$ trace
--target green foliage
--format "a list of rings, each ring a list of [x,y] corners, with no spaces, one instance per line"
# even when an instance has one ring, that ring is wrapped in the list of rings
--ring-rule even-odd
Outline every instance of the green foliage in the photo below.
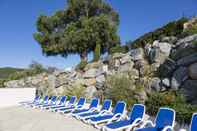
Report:
[[[173,108],[176,112],[176,120],[181,123],[189,123],[191,118],[192,114],[197,111],[197,107],[193,105],[187,104],[184,98],[181,94],[177,92],[169,91],[170,92],[160,93],[152,93],[149,98],[148,98],[146,102],[147,112],[151,115],[156,115],[157,112],[160,107],[168,107]]]
[[[86,66],[88,64],[87,61],[83,60],[77,65],[76,70],[83,70]]]
[[[13,68],[7,67],[5,68],[0,68],[0,79],[6,79],[12,74],[16,72],[24,71],[24,69]]]
[[[112,99],[113,103],[115,103],[119,100],[124,100],[129,106],[135,104],[135,103],[139,103],[138,99],[135,97],[136,93],[137,93],[141,90],[141,86],[140,88],[136,88],[134,85],[134,82],[124,75],[118,74],[114,74],[116,75],[110,76],[108,77],[106,83],[106,89],[104,93],[104,97],[107,98]]]
[[[182,35],[183,31],[183,24],[189,20],[185,18],[183,18],[179,19],[180,20],[170,22],[166,25],[160,28],[155,30],[155,31],[147,33],[134,41],[129,45],[133,48],[143,47],[148,43],[153,43],[154,40],[159,39],[164,36],[175,36],[180,37],[178,36]]]
[[[197,34],[197,24],[195,25],[190,28],[186,30],[185,29],[185,33],[186,33],[190,35]]]
[[[4,87],[4,83],[11,80],[17,80],[31,76],[32,76],[45,72],[47,72],[47,69],[46,69],[40,64],[36,62],[32,62],[32,64],[30,64],[28,69],[23,69],[7,68],[2,68],[1,71],[4,72],[6,72],[4,73],[8,75],[6,75],[2,78],[0,78],[0,87]]]
[[[79,84],[75,84],[67,88],[65,88],[64,93],[63,91],[62,95],[71,96],[76,96],[78,98],[82,97],[83,95],[84,97],[85,89],[86,89],[83,85]]]
[[[119,43],[119,38],[117,34],[117,27],[119,23],[119,17],[118,15],[109,4],[106,3],[102,0],[68,0],[66,9],[58,11],[52,16],[45,16],[41,15],[37,21],[37,31],[34,35],[34,37],[38,42],[41,46],[43,53],[48,56],[61,55],[65,57],[69,54],[80,54],[81,59],[85,59],[88,53],[94,51],[97,43],[101,45],[101,53],[105,53],[107,51],[117,43]]]
[[[100,59],[101,53],[101,45],[100,44],[96,44],[96,47],[95,48],[93,61],[98,61]]]
[[[110,50],[110,54],[119,53],[127,53],[129,49],[127,48],[129,47],[125,46],[116,45],[116,46],[111,48]]]

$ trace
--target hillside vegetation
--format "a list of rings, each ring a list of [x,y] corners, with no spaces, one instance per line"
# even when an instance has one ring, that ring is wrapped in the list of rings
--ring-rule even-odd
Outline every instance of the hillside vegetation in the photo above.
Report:
[[[5,68],[0,68],[0,79],[7,79],[10,75],[15,73],[18,72],[24,71],[24,69],[15,68],[7,67],[3,67]]]

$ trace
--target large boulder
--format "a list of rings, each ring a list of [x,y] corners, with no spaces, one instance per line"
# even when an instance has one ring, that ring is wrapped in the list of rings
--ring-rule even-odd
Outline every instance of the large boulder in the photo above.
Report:
[[[167,78],[165,78],[162,80],[162,84],[166,87],[170,87],[170,80]]]
[[[86,78],[92,78],[96,77],[98,69],[94,68],[88,70],[84,73],[83,77]]]
[[[170,54],[171,48],[171,44],[170,44],[166,42],[157,42],[153,43],[155,45],[153,47],[159,48],[161,52],[165,54],[167,56],[171,55]]]
[[[150,84],[151,89],[153,89],[153,90],[158,92],[161,91],[162,87],[161,86],[161,82],[160,78],[155,77],[151,79]]]
[[[196,101],[197,95],[197,80],[189,80],[185,81],[184,85],[182,87],[181,91],[185,96],[188,101],[193,102],[191,101]],[[197,104],[196,102],[195,104]]]
[[[188,77],[188,69],[185,67],[181,67],[179,68],[175,71],[171,80],[171,88],[174,90],[178,90],[180,86]]]
[[[90,86],[86,88],[84,93],[86,98],[93,98],[97,91],[97,90],[95,86]]]
[[[130,54],[132,60],[137,61],[135,60],[140,60],[144,58],[144,52],[142,48],[136,48],[138,49],[133,49],[129,51],[129,55]]]
[[[184,48],[189,45],[192,44],[193,41],[197,40],[197,34],[195,34],[190,36],[189,36],[179,40],[176,44],[178,46],[182,46],[180,47]]]
[[[123,64],[130,63],[132,58],[131,57],[130,55],[126,55],[120,59],[120,63]]]
[[[193,53],[195,54],[192,54],[188,56],[182,58],[177,61],[177,64],[180,66],[187,66],[193,63],[197,62],[197,53]]]
[[[160,65],[159,69],[159,73],[161,77],[171,77],[172,74],[176,68],[176,62],[173,60],[169,58],[168,57],[162,65]]]
[[[197,63],[195,63],[189,66],[189,75],[192,79],[197,80]]]
[[[89,86],[95,86],[96,84],[96,79],[94,78],[88,78],[90,79],[85,79],[84,81],[84,85],[88,87]]]
[[[124,64],[119,67],[118,71],[122,72],[126,72],[132,69],[133,69],[134,63],[135,62],[130,61],[132,62],[126,63]]]

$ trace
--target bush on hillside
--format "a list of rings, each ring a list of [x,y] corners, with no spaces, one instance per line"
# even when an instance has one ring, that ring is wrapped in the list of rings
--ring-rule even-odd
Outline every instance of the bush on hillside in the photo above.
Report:
[[[85,96],[84,92],[85,94],[85,89],[86,89],[83,85],[79,84],[75,84],[71,86],[67,88],[66,87],[63,93],[60,95],[73,96],[77,96],[75,97],[79,98],[83,96]]]
[[[176,36],[178,37],[182,35],[183,31],[183,24],[189,20],[186,18],[182,18],[176,21],[173,21],[164,26],[160,28],[155,30],[155,31],[147,33],[134,41],[130,44],[131,48],[134,48],[143,47],[148,43],[153,43],[153,41],[161,38],[165,36]]]
[[[190,28],[185,30],[184,32],[188,34],[189,35],[197,34],[197,24],[195,25],[194,26]]]
[[[106,81],[106,85],[105,83],[106,88],[104,92],[104,97],[110,99],[112,99],[114,105],[117,101],[121,100],[123,100],[128,104],[126,105],[130,106],[136,103],[139,103],[138,98],[137,99],[136,95],[141,89],[136,88],[134,82],[124,75],[118,74],[114,74],[116,75],[109,76]]]
[[[76,66],[76,70],[83,70],[86,66],[88,63],[89,62],[83,60]]]
[[[110,54],[119,53],[127,53],[129,49],[127,48],[129,47],[125,46],[116,45],[116,46],[111,48],[110,50]]]
[[[193,113],[197,111],[197,107],[193,105],[187,104],[184,97],[179,93],[178,92],[170,91],[169,92],[161,93],[152,93],[145,103],[146,104],[147,112],[150,115],[156,115],[160,107],[168,107],[173,108],[176,112],[176,121],[178,121],[180,123],[190,123],[191,118]]]

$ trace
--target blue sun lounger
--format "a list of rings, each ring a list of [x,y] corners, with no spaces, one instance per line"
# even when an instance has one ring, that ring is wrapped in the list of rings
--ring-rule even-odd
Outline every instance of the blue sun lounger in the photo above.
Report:
[[[57,109],[57,112],[62,113],[69,113],[73,111],[78,109],[82,109],[86,101],[87,100],[83,97],[81,97],[76,105],[71,105],[70,107],[66,107],[59,109]]]
[[[88,108],[78,109],[74,111],[73,111],[71,115],[74,117],[78,117],[77,116],[83,113],[90,112],[94,111],[98,109],[99,101],[99,99],[95,98],[93,98]]]
[[[51,106],[55,106],[57,101],[57,96],[52,96],[51,99],[50,99],[48,104],[46,104],[39,106],[41,109],[45,109],[50,107]]]
[[[189,131],[196,131],[197,129],[197,113],[194,113],[192,117],[191,123],[190,126]],[[180,131],[188,131],[185,129],[180,129]]]
[[[73,106],[76,100],[76,96],[72,96],[68,102],[67,104],[62,105],[54,107],[51,108],[51,111],[56,112],[57,110],[67,108]]]
[[[98,125],[101,123],[105,123],[110,121],[113,122],[111,121],[116,121],[120,120],[124,112],[126,107],[126,103],[123,101],[118,101],[112,112],[109,113],[109,112],[96,117],[93,117],[89,119],[89,123],[93,125],[95,127],[99,129],[101,129],[101,126]]]
[[[49,96],[45,96],[43,100],[42,98],[39,102],[39,103],[32,104],[29,106],[35,108],[41,106],[39,105],[43,105],[48,104],[49,98]]]
[[[60,98],[59,96],[59,101],[56,102],[56,105],[51,106],[48,108],[46,109],[54,110],[52,109],[60,108],[65,106],[65,103],[67,99],[67,96],[61,96]]]
[[[133,127],[138,126],[140,123],[141,122],[143,121],[145,114],[145,106],[141,104],[134,104],[131,110],[129,117],[126,119],[114,122],[108,124],[103,127],[103,131],[113,131],[122,130],[126,130],[130,131]]]
[[[155,124],[151,121],[150,120],[146,121],[141,125],[140,129],[135,130],[137,131],[173,131],[173,130],[175,123],[175,116],[176,114],[174,110],[169,108],[160,108],[155,120]],[[149,125],[152,127],[147,127]]]
[[[85,113],[87,112],[81,114],[77,116],[77,118],[85,122],[90,118],[96,116],[98,116],[107,112],[109,112],[110,109],[112,104],[112,101],[108,99],[106,99],[106,101],[105,99],[102,107],[100,111],[99,110],[91,111],[93,112],[89,112]]]
[[[23,106],[33,104],[37,102],[39,102],[40,98],[40,96],[36,95],[33,101],[29,101],[19,102],[20,105],[25,105]]]

